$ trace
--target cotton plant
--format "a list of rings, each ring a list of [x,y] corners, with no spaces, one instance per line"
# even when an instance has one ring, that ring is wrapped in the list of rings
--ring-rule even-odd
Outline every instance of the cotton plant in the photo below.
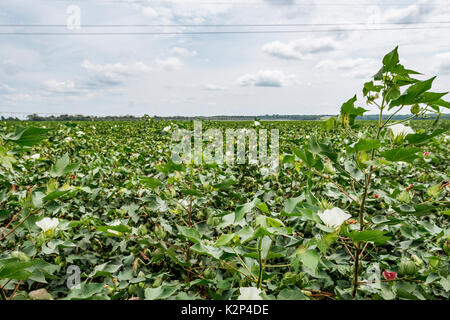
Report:
[[[57,228],[59,224],[59,220],[56,218],[52,218],[46,217],[36,222],[35,224],[42,230],[44,237],[48,239],[54,237],[55,233],[55,231]],[[41,239],[44,240],[46,239]]]
[[[2,258],[0,262],[0,270],[13,270],[0,275],[0,280],[5,280],[12,283],[16,282],[15,286],[10,291],[0,286],[0,299],[12,299],[24,282],[16,280],[26,280],[31,277],[42,278],[42,272],[37,269],[27,269],[43,261],[36,257],[40,252],[41,247],[44,242],[54,237],[59,224],[59,219],[46,216],[48,204],[67,194],[71,191],[68,187],[58,189],[58,178],[65,179],[80,166],[76,163],[70,163],[67,153],[53,165],[48,168],[46,187],[39,190],[33,186],[17,186],[13,176],[20,174],[13,166],[9,166],[3,176],[6,182],[15,186],[8,192],[1,195],[4,201],[13,208],[10,217],[6,216],[0,237],[0,243],[9,241],[13,235],[17,236],[15,245],[17,249],[9,253],[8,251],[2,252]],[[0,144],[9,149],[11,144],[25,148],[29,148],[47,138],[47,129],[43,128],[17,126],[14,132],[1,136]],[[42,217],[33,223],[42,232],[36,237],[30,237],[36,251],[32,256],[21,250],[26,242],[21,234],[26,229],[31,230],[30,218],[35,216]],[[10,205],[7,199],[17,197],[17,188],[24,188],[19,197],[20,201],[13,200]],[[36,161],[41,158],[39,152],[28,157]],[[15,156],[11,161],[20,161],[20,154]],[[62,142],[69,142],[73,138],[67,137]],[[53,265],[48,262],[47,266],[52,267]],[[65,186],[69,186],[66,181]],[[22,158],[27,159],[26,155]]]
[[[416,131],[406,124],[414,118],[425,117],[430,113],[441,114],[441,108],[449,108],[450,104],[441,98],[448,93],[429,92],[435,77],[422,81],[413,77],[419,73],[404,67],[399,60],[398,47],[383,57],[382,66],[369,82],[364,83],[363,94],[367,105],[378,109],[379,115],[374,135],[370,130],[360,131],[356,119],[364,114],[368,108],[356,106],[357,100],[356,95],[343,104],[337,121],[327,121],[327,133],[333,128],[346,131],[349,143],[345,150],[336,151],[325,137],[312,137],[303,148],[293,148],[294,153],[301,163],[314,174],[334,185],[349,202],[345,207],[329,207],[317,212],[318,219],[329,229],[322,228],[324,233],[322,237],[310,242],[311,246],[319,246],[324,254],[332,242],[339,240],[353,260],[350,296],[356,297],[360,283],[359,275],[368,244],[377,245],[384,245],[389,239],[386,231],[378,228],[372,221],[367,208],[367,204],[371,197],[379,199],[379,195],[372,190],[373,182],[383,168],[400,163],[411,165],[415,159],[429,157],[429,153],[419,148],[446,130],[438,129],[426,132],[424,130]],[[413,200],[408,190],[398,194],[397,201],[405,203],[406,193],[408,206]],[[307,257],[302,261],[311,261],[311,257],[317,260],[317,255],[313,249],[299,251]],[[412,116],[398,120],[393,117],[408,108]],[[341,184],[342,178],[350,179],[352,187],[350,190]],[[440,196],[437,192],[432,195],[430,202]],[[403,210],[400,202],[397,210]],[[330,170],[330,164],[336,170]],[[395,280],[392,276],[388,280]],[[385,214],[383,211],[377,214]]]

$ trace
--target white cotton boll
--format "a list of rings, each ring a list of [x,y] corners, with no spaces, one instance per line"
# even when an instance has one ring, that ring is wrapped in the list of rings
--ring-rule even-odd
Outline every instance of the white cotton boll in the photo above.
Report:
[[[255,287],[241,287],[240,290],[240,294],[237,300],[263,300],[260,296],[261,290]]]
[[[35,223],[40,228],[45,232],[49,231],[50,230],[56,229],[57,225],[58,227],[59,222],[57,218],[49,218],[47,217]]]
[[[335,207],[334,208],[325,210],[323,213],[319,212],[318,214],[320,218],[325,224],[327,226],[333,228],[337,228],[341,226],[344,222],[345,221],[351,217],[351,215],[345,212],[342,209]]]
[[[396,138],[399,136],[405,136],[409,134],[413,134],[414,132],[415,131],[411,128],[399,123],[400,124],[396,124],[389,127],[395,139]]]

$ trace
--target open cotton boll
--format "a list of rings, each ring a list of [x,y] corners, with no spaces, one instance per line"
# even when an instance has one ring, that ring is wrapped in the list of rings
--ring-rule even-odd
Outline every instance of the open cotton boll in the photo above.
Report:
[[[336,228],[341,226],[345,221],[351,217],[351,215],[345,212],[342,209],[335,207],[334,208],[325,210],[323,213],[319,212],[318,214],[320,218],[325,224],[327,226],[332,228]]]
[[[262,298],[260,296],[261,290],[255,287],[241,287],[240,290],[240,294],[237,300],[262,300]]]
[[[399,123],[389,127],[395,139],[396,138],[399,136],[405,136],[409,134],[413,134],[414,132],[415,131],[411,128],[404,125],[400,123]]]
[[[56,229],[57,225],[58,227],[59,222],[57,218],[49,218],[48,217],[36,222],[37,223],[35,224],[45,232],[49,231],[50,230]]]

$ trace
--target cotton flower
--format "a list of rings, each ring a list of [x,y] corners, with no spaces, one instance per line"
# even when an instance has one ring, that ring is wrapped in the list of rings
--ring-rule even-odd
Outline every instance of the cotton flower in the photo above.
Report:
[[[345,221],[351,217],[351,215],[336,207],[332,208],[334,209],[328,209],[323,212],[324,213],[320,212],[318,214],[321,220],[329,227],[336,228],[341,226],[344,222]]]
[[[395,138],[400,137],[398,136],[403,137],[409,134],[413,134],[414,132],[412,128],[405,126],[402,124],[399,123],[391,126],[390,125],[390,129],[394,137]]]
[[[424,158],[425,157],[428,157],[430,154],[431,153],[427,151],[423,153]]]
[[[395,272],[389,272],[386,270],[384,270],[382,274],[385,279],[388,280],[393,280],[397,277],[397,273]]]
[[[79,137],[84,135],[86,134],[82,131],[77,131],[76,133],[78,137],[79,135]]]
[[[70,137],[66,137],[65,140],[67,142],[71,141],[73,139]]]
[[[40,158],[40,154],[35,154],[29,157],[32,159],[36,159],[35,160]]]
[[[56,229],[57,225],[58,227],[59,222],[57,218],[49,218],[47,217],[35,223],[40,228],[45,232]]]
[[[171,126],[167,126],[163,128],[164,133],[165,132],[168,132],[171,128]]]
[[[258,121],[254,121],[254,125],[257,126],[261,125],[260,124],[260,122]]]
[[[260,296],[261,290],[255,287],[241,287],[240,290],[240,294],[237,300],[262,300],[262,298]]]

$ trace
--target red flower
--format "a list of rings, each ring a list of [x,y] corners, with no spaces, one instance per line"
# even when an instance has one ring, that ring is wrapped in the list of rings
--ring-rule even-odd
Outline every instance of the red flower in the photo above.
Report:
[[[73,181],[74,180],[76,179],[76,175],[74,173],[72,176]]]
[[[388,280],[392,280],[396,279],[397,275],[397,273],[395,272],[389,272],[386,270],[384,270],[382,274],[385,279]]]
[[[377,198],[379,198],[379,195],[375,193],[374,192],[374,197]]]
[[[424,158],[425,157],[428,157],[430,154],[431,153],[427,151],[423,153]]]

